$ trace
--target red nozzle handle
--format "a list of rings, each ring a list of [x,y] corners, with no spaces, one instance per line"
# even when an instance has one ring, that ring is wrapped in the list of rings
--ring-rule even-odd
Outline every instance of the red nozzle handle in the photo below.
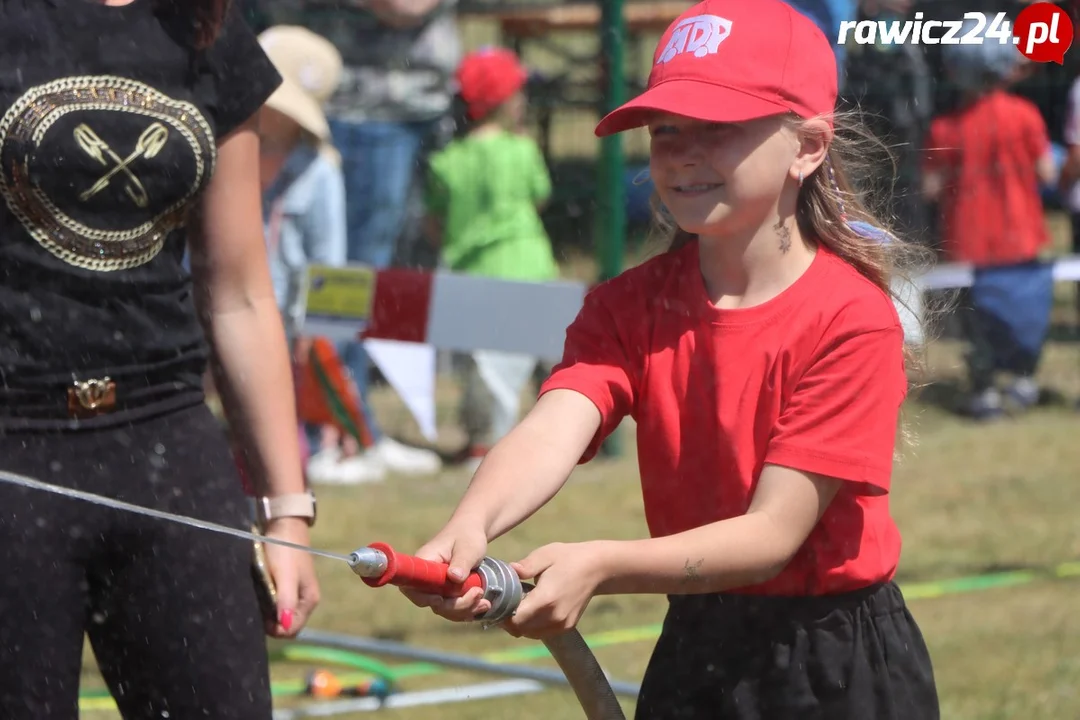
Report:
[[[459,597],[473,587],[483,587],[483,581],[478,573],[473,572],[461,583],[449,580],[447,573],[449,568],[447,564],[429,561],[394,551],[390,546],[384,543],[373,543],[368,546],[383,553],[386,557],[387,563],[386,569],[378,578],[361,578],[365,583],[372,587],[380,587],[387,584],[391,584],[445,597]]]

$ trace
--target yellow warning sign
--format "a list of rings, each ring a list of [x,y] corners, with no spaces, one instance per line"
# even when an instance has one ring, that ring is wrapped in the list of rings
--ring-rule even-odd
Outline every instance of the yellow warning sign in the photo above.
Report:
[[[365,321],[369,318],[375,286],[376,274],[371,266],[358,265],[335,267],[313,265],[308,267],[306,302],[306,314],[330,320]]]

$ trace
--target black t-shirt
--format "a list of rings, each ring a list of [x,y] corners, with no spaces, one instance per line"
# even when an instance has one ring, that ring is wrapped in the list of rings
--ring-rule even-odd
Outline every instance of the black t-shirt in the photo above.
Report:
[[[217,142],[253,115],[281,81],[235,3],[215,44],[201,52],[193,49],[190,19],[173,17],[155,0],[139,0],[115,8],[84,0],[0,1],[0,246],[0,427],[55,403],[66,408],[66,392],[74,380],[109,378],[117,383],[117,396],[137,406],[140,389],[168,387],[175,392],[199,392],[209,349],[195,311],[191,278],[182,263],[187,239],[186,222],[215,169]]]

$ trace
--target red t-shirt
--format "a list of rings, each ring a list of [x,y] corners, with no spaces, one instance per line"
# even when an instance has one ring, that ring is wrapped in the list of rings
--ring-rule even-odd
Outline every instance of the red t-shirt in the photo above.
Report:
[[[637,423],[638,458],[647,521],[652,537],[665,536],[745,514],[765,462],[847,480],[797,555],[776,579],[738,592],[781,595],[816,595],[850,591],[894,576],[902,543],[889,511],[889,489],[900,407],[907,393],[901,323],[889,296],[833,254],[821,248],[807,271],[783,293],[762,305],[736,310],[719,309],[709,301],[699,269],[697,242],[659,256],[591,290],[567,334],[563,359],[540,390],[572,389],[590,398],[602,414],[602,426],[581,462],[594,456],[602,440],[629,414]]]
[[[1050,240],[1044,220],[1036,167],[1036,161],[1050,151],[1047,128],[1036,106],[1025,99],[997,90],[958,111],[936,118],[932,123],[925,141],[924,170],[943,173],[946,186],[939,202],[943,248],[948,260],[983,265],[1002,265],[1033,260]]]

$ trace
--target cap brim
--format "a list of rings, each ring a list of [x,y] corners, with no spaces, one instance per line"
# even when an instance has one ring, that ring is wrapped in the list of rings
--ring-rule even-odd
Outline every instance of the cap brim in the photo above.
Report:
[[[765,100],[738,90],[694,80],[670,80],[655,86],[610,113],[599,122],[595,130],[596,137],[603,137],[646,125],[653,113],[667,113],[709,122],[741,122],[788,112],[789,108],[779,103]]]
[[[320,104],[303,90],[300,86],[285,78],[277,90],[266,102],[266,106],[271,108],[290,118],[307,131],[320,140],[325,141],[330,140],[330,131],[327,119]]]

